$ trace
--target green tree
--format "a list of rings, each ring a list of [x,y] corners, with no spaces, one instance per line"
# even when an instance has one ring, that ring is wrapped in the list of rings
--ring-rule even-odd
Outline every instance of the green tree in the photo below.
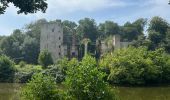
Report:
[[[132,23],[128,22],[124,24],[125,25],[121,28],[122,32],[122,36],[124,40],[131,41],[135,40],[139,37],[137,36],[143,35],[144,28],[146,24],[147,20],[146,22],[146,19],[140,18],[142,19],[139,19]]]
[[[132,46],[137,47],[143,46],[148,48],[152,48],[150,47],[151,45],[151,41],[147,39],[147,36],[141,35],[137,37],[139,38],[137,40],[133,40],[131,44]]]
[[[1,42],[0,47],[2,51],[2,53],[12,58],[13,59],[15,59],[18,63],[19,58],[23,57],[22,56],[22,50],[21,45],[23,42],[25,37],[24,33],[23,35],[20,29],[19,31],[18,29],[14,31],[13,34],[7,37],[3,38]]]
[[[63,26],[66,26],[70,28],[71,29],[73,29],[77,27],[77,24],[74,22],[67,20],[65,20],[62,22]]]
[[[3,55],[1,56],[0,57],[0,82],[13,82],[14,78],[15,71],[14,62],[7,57]]]
[[[25,87],[22,89],[21,94],[21,98],[24,100],[63,100],[63,98],[62,98],[60,93],[59,95],[59,91],[58,91],[56,86],[55,79],[53,77],[45,75],[39,74],[35,74],[29,82],[30,83],[27,83]]]
[[[153,31],[151,30],[158,32],[163,35],[165,35],[165,33],[166,33],[169,26],[169,23],[168,25],[167,21],[160,17],[156,16],[157,17],[153,17],[150,22],[149,25],[149,26],[148,30],[151,31],[149,30]]]
[[[168,38],[167,40],[168,34],[167,36],[168,32],[169,24],[168,24],[166,20],[165,20],[160,17],[156,17],[158,16],[154,17],[153,17],[150,22],[149,25],[148,31],[149,35],[148,33],[148,38],[151,42],[151,45],[149,49],[154,50],[157,48],[163,47],[164,49],[165,45],[166,43],[167,45]]]
[[[35,12],[42,10],[40,11],[45,12],[47,8],[47,3],[45,1],[47,0],[25,0],[27,1],[23,0],[1,0],[0,3],[0,14],[3,14],[5,11],[8,6],[9,8],[9,5],[10,3],[14,4],[15,7],[19,8],[18,13],[26,13],[24,14],[33,13],[37,13]]]
[[[168,29],[168,32],[167,30],[165,41],[164,46],[166,51],[170,54],[170,29]]]
[[[106,74],[100,71],[99,70],[96,63],[96,60],[90,56],[86,55],[81,62],[78,62],[78,61],[74,59],[70,61],[70,65],[67,71],[67,75],[65,85],[67,86],[68,90],[68,95],[69,95],[77,100],[116,100],[115,95],[111,90],[109,87],[109,86],[103,79],[105,75]]]
[[[105,21],[105,23],[101,23],[98,27],[98,29],[100,33],[99,35],[101,35],[101,37],[105,37],[116,34],[120,34],[120,26],[118,24],[111,21]]]
[[[84,38],[88,38],[92,41],[95,41],[97,38],[97,27],[96,23],[94,19],[86,18],[82,19],[79,21],[79,24],[77,28],[77,31],[81,38],[81,39]]]
[[[46,67],[53,64],[53,60],[51,55],[47,50],[43,50],[45,51],[40,52],[38,60],[39,64],[43,66],[43,68],[48,68]]]
[[[39,53],[40,53],[39,42],[35,39],[37,38],[31,38],[30,36],[26,36],[23,43],[22,42],[22,46],[21,44],[22,50],[23,60],[30,64],[37,64],[38,61],[37,61]]]

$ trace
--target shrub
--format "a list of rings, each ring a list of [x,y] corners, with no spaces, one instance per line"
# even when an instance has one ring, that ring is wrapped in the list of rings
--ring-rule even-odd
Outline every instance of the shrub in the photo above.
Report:
[[[0,82],[13,82],[15,71],[14,62],[7,57],[3,55],[1,56],[0,57]]]
[[[163,49],[159,49],[155,51],[148,51],[146,48],[142,47],[137,48],[131,47],[128,48],[115,51],[112,55],[106,55],[100,62],[100,66],[101,66],[110,70],[110,72],[108,78],[111,82],[115,84],[132,85],[139,85],[156,84],[165,83],[169,80],[170,70],[169,66],[170,64],[167,63],[169,58],[167,54],[165,54]]]
[[[66,74],[67,69],[69,66],[69,62],[68,58],[62,58],[64,59],[60,59],[56,62],[55,66],[56,65],[61,69],[64,74]]]
[[[38,73],[42,71],[42,67],[41,66],[31,65],[28,64],[23,67],[16,65],[15,81],[15,82],[20,83],[24,83],[28,82],[31,78],[33,74]]]
[[[57,66],[59,65],[52,65],[48,66],[45,70],[42,71],[43,74],[49,75],[54,77],[57,83],[59,83],[63,82],[65,78],[65,74],[64,73],[60,67]]]
[[[19,64],[20,67],[25,67],[26,66],[26,62],[22,61],[20,61]]]
[[[69,62],[69,66],[67,71],[67,75],[65,85],[67,86],[68,90],[68,95],[76,99],[77,100],[116,100],[115,95],[111,89],[110,89],[108,85],[103,79],[105,75],[105,73],[99,71],[97,66],[96,63],[95,59],[90,56],[85,56],[81,62],[79,62],[74,59]]]
[[[59,93],[59,89],[58,91],[56,85],[54,78],[53,77],[41,74],[35,74],[32,78],[30,82],[26,84],[26,86],[22,89],[21,94],[21,98],[24,100],[63,100],[62,96],[63,95]]]
[[[46,67],[53,64],[53,60],[50,53],[46,50],[45,50],[41,52],[40,52],[38,60],[39,64],[43,66],[43,68],[47,68]]]

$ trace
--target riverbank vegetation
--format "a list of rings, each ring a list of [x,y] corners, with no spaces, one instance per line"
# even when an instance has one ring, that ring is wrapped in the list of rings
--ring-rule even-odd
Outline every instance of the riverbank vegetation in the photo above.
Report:
[[[101,68],[106,70],[108,73],[108,78],[107,78],[111,84],[126,85],[132,85],[130,86],[137,85],[144,85],[163,84],[169,84],[170,82],[170,55],[166,53],[165,52],[163,49],[158,49],[154,51],[148,51],[146,47],[140,47],[138,48],[131,47],[122,49],[117,51],[114,51],[111,55],[110,53],[105,56],[100,60],[100,64],[99,64]]]
[[[105,77],[105,73],[101,71],[97,65],[95,58],[94,58],[90,56],[85,56],[81,62],[77,62],[79,61],[75,59],[73,59],[69,62],[69,66],[66,72],[67,74],[65,81],[64,80],[63,84],[65,88],[63,89],[57,89],[57,85],[54,78],[51,76],[43,74],[38,74],[34,75],[29,83],[27,83],[26,87],[24,87],[21,93],[22,98],[24,98],[30,100],[34,99],[39,100],[85,100],[89,99],[90,100],[117,100],[117,98],[115,94],[115,90],[112,89],[107,82],[106,82],[102,79]]]
[[[31,96],[30,99],[37,98],[42,99],[41,96],[45,99],[48,95],[52,98],[59,98],[68,97],[64,99],[83,100],[86,98],[94,100],[103,100],[109,98],[113,98],[113,100],[116,98],[114,91],[108,87],[115,84],[124,86],[126,85],[135,86],[161,84],[170,84],[170,28],[169,23],[165,20],[159,17],[155,17],[147,24],[147,20],[142,18],[137,20],[133,22],[128,22],[121,26],[116,23],[111,21],[107,21],[98,25],[96,23],[94,19],[86,18],[79,21],[78,26],[75,22],[67,21],[63,21],[62,23],[64,27],[64,34],[73,34],[70,32],[75,31],[80,44],[84,38],[88,38],[92,42],[88,44],[88,54],[92,56],[88,56],[83,54],[77,58],[64,58],[57,61],[52,61],[51,54],[47,51],[40,52],[40,26],[42,22],[48,22],[44,19],[30,24],[25,27],[25,30],[15,30],[12,35],[8,36],[4,36],[0,37],[0,82],[7,82],[28,83],[26,87],[23,91],[23,96]],[[100,48],[93,45],[96,41],[100,41],[104,40],[109,39],[110,36],[116,35],[116,34],[120,35],[122,40],[120,41],[127,41],[132,43],[129,47],[116,50],[113,48],[109,49],[107,53],[102,54]],[[56,84],[63,84],[66,88],[66,92],[57,89]],[[147,33],[144,35],[144,29],[146,25],[148,25]],[[35,89],[39,89],[39,91],[43,91],[39,94],[35,94]],[[38,86],[34,88],[34,82],[37,82]],[[80,48],[80,52],[84,51],[84,48]],[[53,91],[52,87],[55,87]],[[46,82],[48,83],[46,86]]]

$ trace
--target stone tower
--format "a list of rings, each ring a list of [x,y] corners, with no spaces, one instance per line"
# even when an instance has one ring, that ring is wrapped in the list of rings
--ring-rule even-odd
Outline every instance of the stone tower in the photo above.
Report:
[[[54,61],[55,61],[60,58],[64,56],[64,52],[63,39],[63,28],[61,23],[62,22],[58,20],[54,22],[44,23],[41,25],[41,29],[40,44],[40,51],[47,50],[51,53],[53,60]]]

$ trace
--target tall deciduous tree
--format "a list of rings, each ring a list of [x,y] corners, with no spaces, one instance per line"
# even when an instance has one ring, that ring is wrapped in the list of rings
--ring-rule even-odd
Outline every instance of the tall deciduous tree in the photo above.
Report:
[[[165,47],[165,45],[168,39],[167,38],[168,31],[169,25],[166,20],[162,19],[164,18],[159,17],[155,16],[157,17],[153,17],[151,20],[149,24],[148,33],[149,33],[148,35],[148,39],[151,41],[152,45],[151,43],[151,48],[148,49],[153,49],[161,47]]]
[[[124,39],[130,41],[135,40],[139,37],[137,36],[143,35],[144,28],[146,24],[147,20],[146,22],[146,19],[140,18],[142,19],[139,19],[132,23],[129,22],[125,23],[123,27],[122,28],[122,35]]]
[[[53,60],[51,55],[52,54],[47,51],[48,50],[43,50],[45,51],[40,52],[38,60],[39,64],[43,66],[43,68],[48,68],[46,67],[53,64]]]
[[[15,30],[11,36],[4,38],[3,39],[1,42],[1,45],[0,46],[3,53],[4,54],[14,59],[18,59],[18,58],[22,57],[21,49],[21,45],[23,42],[25,36],[24,35],[20,30]]]
[[[96,23],[94,19],[87,18],[83,18],[85,19],[81,19],[79,22],[79,25],[77,29],[78,34],[82,37],[80,38],[88,38],[92,41],[95,41],[97,39],[97,35],[98,31],[97,33],[97,27]]]
[[[0,14],[4,14],[5,11],[8,6],[9,8],[9,3],[12,3],[16,8],[20,8],[19,9],[17,12],[18,14],[21,13],[26,13],[24,14],[33,13],[37,13],[35,12],[40,11],[45,12],[47,8],[47,5],[46,0],[0,0]]]
[[[120,32],[120,28],[118,24],[111,21],[105,21],[105,23],[101,23],[98,27],[98,29],[100,33],[101,36],[104,37],[102,36],[107,37],[109,35],[119,34]]]
[[[156,16],[157,17],[153,17],[150,22],[149,25],[148,31],[149,30],[150,31],[151,30],[152,31],[153,30],[160,33],[160,34],[165,35],[169,26],[167,22],[167,21],[160,17]]]

